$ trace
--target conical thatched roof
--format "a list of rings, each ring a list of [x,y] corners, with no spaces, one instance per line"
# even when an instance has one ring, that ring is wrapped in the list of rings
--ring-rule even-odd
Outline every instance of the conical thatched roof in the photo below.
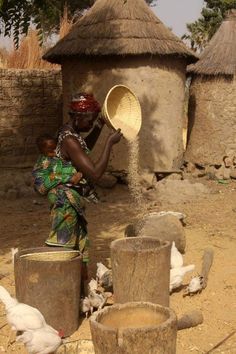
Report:
[[[80,55],[97,55],[101,56],[106,55],[136,55],[140,54],[165,55],[177,55],[183,57],[187,57],[192,60],[196,60],[195,54],[156,17],[144,0],[97,0],[90,10],[72,27],[71,31],[43,56],[43,58],[54,63],[60,63],[62,58]]]
[[[206,48],[201,55],[199,61],[195,64],[189,65],[188,71],[195,74],[206,75],[235,75],[236,71],[236,10],[230,10],[227,15],[225,19],[216,33],[211,40]]]

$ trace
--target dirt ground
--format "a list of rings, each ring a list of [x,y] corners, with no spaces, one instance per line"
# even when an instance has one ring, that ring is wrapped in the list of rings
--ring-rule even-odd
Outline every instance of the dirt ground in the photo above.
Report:
[[[201,310],[204,317],[204,323],[194,328],[179,331],[177,339],[177,354],[204,353],[236,353],[236,334],[233,335],[216,349],[210,351],[214,346],[236,330],[236,259],[235,255],[236,215],[236,181],[230,181],[226,184],[221,184],[216,181],[198,179],[197,182],[202,182],[210,188],[212,192],[200,198],[190,198],[185,202],[173,204],[155,202],[155,210],[170,210],[182,212],[187,215],[185,228],[187,244],[184,260],[185,264],[195,263],[196,267],[196,273],[200,272],[202,255],[205,247],[211,247],[214,251],[214,259],[210,274],[207,288],[200,294],[190,297],[183,297],[183,290],[173,293],[170,298],[170,305],[175,311],[178,316],[187,311],[197,309]],[[0,205],[1,222],[0,227],[1,252],[0,269],[0,283],[14,295],[14,278],[10,247],[16,247],[20,248],[42,246],[50,228],[50,223],[47,200],[36,196],[11,201],[1,200]],[[98,206],[88,205],[87,210],[87,218],[89,222],[89,231],[91,242],[90,256],[91,260],[90,271],[90,276],[94,274],[96,262],[101,261],[108,265],[109,257],[109,245],[112,240],[123,237],[125,226],[139,217],[133,208],[127,185],[117,185],[114,189],[100,191],[102,201]],[[60,349],[58,353],[93,353],[88,320],[81,319],[80,327],[67,341],[76,340]],[[8,325],[2,327],[6,322],[4,307],[0,303],[0,353],[27,353],[22,345],[14,343],[14,335],[9,339],[10,329]],[[189,279],[191,275],[185,279],[185,284]],[[150,204],[150,208],[154,207]]]

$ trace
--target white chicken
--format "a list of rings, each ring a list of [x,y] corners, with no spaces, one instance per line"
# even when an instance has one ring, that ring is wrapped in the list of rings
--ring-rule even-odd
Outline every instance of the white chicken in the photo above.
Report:
[[[94,291],[92,291],[88,296],[89,302],[90,300],[91,309],[91,313],[92,313],[94,308],[96,308],[98,310],[102,309],[104,306],[107,300],[107,296],[103,293],[97,293]]]
[[[109,272],[109,270],[103,263],[99,262],[97,264],[96,279],[99,281],[106,272]]]
[[[175,241],[172,242],[171,253],[171,266],[172,270],[174,268],[182,267],[183,265],[183,257],[182,255],[177,248],[175,244]]]
[[[88,297],[86,297],[80,300],[80,310],[83,314],[84,312],[86,316],[87,319],[90,312],[90,315],[93,311],[93,309],[90,303],[90,301]]]
[[[100,262],[98,264],[97,262],[97,267],[96,278],[101,286],[104,287],[105,290],[109,290],[111,289],[113,284],[112,283],[112,274],[111,270],[110,270],[104,265]]]
[[[62,339],[61,338],[55,330],[51,327],[46,325],[45,327],[33,330],[29,330],[25,331],[22,335],[18,336],[16,340],[24,343],[29,353],[30,354],[47,354],[52,353],[57,350],[57,349],[60,345],[62,343]]]
[[[100,280],[100,284],[104,289],[106,291],[112,291],[113,287],[112,271],[110,269],[108,272],[104,273]]]
[[[96,280],[92,278],[88,284],[88,293],[90,293],[92,291],[97,291],[98,289],[98,284],[97,280]]]
[[[203,287],[203,277],[201,276],[196,276],[192,278],[189,284],[186,289],[185,295],[192,295],[192,294],[201,292]]]
[[[185,266],[177,268],[174,268],[170,270],[170,282],[169,289],[171,293],[173,290],[174,289],[179,288],[182,284],[183,279],[186,274],[191,271],[194,270],[195,266],[195,265],[192,264],[192,265]]]
[[[6,315],[7,321],[13,330],[20,331],[24,331],[38,329],[46,326],[46,322],[43,315],[35,308],[26,304],[18,302],[18,300],[12,297],[6,289],[2,286],[0,286],[0,300],[4,303],[6,311]]]
[[[87,319],[89,313],[92,314],[94,309],[94,308],[98,310],[102,309],[104,306],[107,300],[107,295],[103,293],[99,293],[94,290],[89,292],[88,296],[83,299],[81,299],[80,304],[80,309],[82,313],[85,313]]]

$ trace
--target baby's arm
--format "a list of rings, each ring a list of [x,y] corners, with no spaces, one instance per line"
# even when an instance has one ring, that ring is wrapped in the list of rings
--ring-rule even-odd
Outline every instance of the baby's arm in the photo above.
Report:
[[[82,179],[83,176],[81,172],[78,172],[76,173],[71,177],[70,182],[75,185],[79,183],[78,182]]]

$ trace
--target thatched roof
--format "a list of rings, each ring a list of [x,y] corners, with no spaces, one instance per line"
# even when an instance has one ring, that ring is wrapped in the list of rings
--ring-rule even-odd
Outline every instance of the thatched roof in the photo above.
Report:
[[[196,74],[205,75],[235,75],[236,71],[236,10],[230,10],[226,16],[220,27],[211,40],[206,48],[201,55],[199,60],[196,64],[188,65],[188,72]]]
[[[97,0],[94,4],[78,22],[72,27],[71,31],[43,56],[43,58],[54,63],[60,63],[62,58],[81,55],[91,56],[118,55],[137,55],[141,54],[162,55],[177,55],[181,57],[186,57],[192,61],[196,60],[196,55],[156,17],[144,0]]]

